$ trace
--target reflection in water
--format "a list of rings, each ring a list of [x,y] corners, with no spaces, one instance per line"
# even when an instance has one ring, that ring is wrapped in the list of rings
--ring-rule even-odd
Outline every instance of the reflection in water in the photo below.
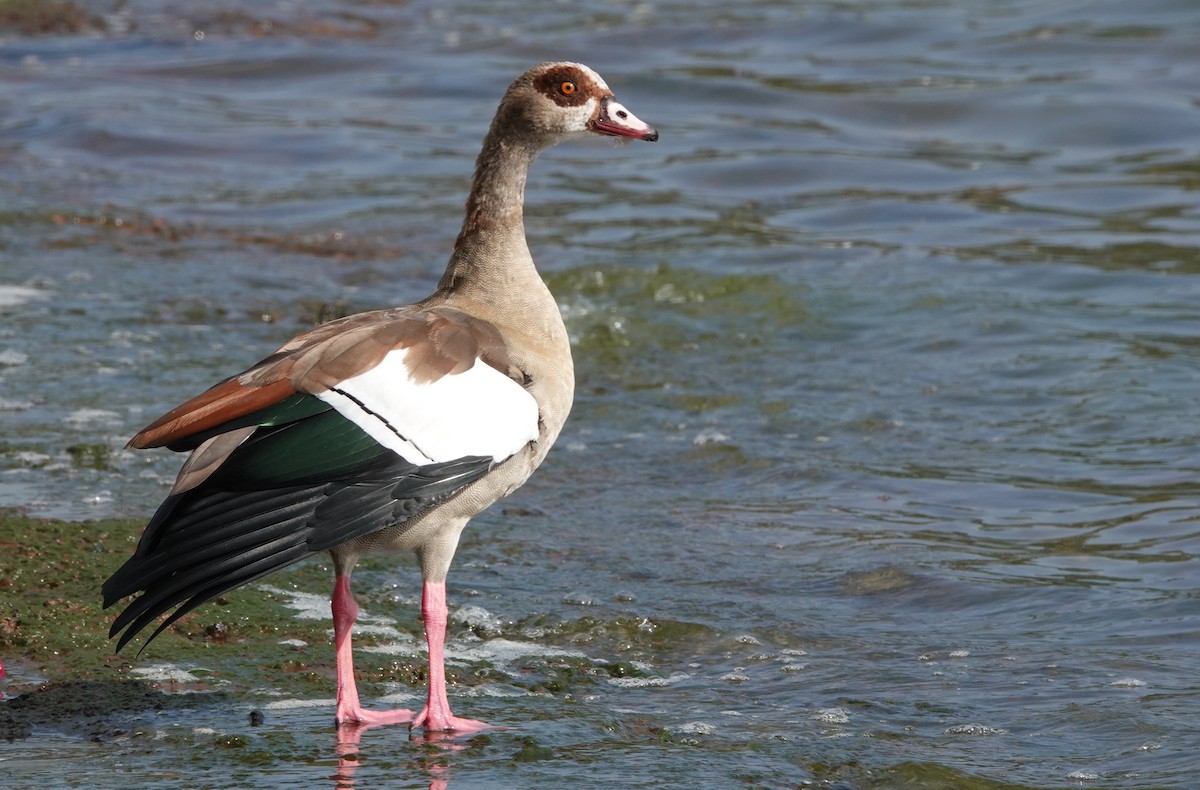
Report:
[[[358,765],[358,756],[361,733],[364,728],[352,726],[341,726],[337,728],[338,740],[336,746],[336,751],[339,756],[338,768],[334,778],[336,788],[352,788],[356,785],[354,780]]]
[[[423,739],[427,747],[417,752],[414,759],[417,768],[429,778],[429,790],[447,790],[451,772],[448,758],[450,753],[460,751],[465,748],[465,744],[455,741],[456,733],[431,732],[410,733],[410,740]],[[363,733],[372,728],[368,725],[344,725],[337,728],[338,738],[335,750],[339,756],[338,768],[334,778],[334,788],[355,788],[356,776],[360,762],[360,744]],[[387,731],[395,731],[394,727],[387,727]]]

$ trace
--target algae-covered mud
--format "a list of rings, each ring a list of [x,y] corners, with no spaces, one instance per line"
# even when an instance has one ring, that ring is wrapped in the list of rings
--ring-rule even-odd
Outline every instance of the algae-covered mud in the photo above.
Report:
[[[1200,320],[1200,114],[1200,6],[1187,0],[670,2],[564,4],[428,2],[183,3],[176,0],[0,1],[0,662],[0,785],[20,787],[774,788],[1191,788],[1200,774],[1200,459]],[[579,140],[542,156],[528,180],[526,222],[532,253],[562,307],[576,358],[577,402],[559,442],[530,484],[471,523],[450,576],[449,688],[456,712],[497,726],[467,739],[411,737],[404,727],[335,731],[327,559],[316,557],[195,610],[149,645],[113,654],[98,585],[121,564],[179,469],[173,453],[125,451],[125,441],[150,420],[324,319],[421,299],[434,288],[458,229],[477,147],[508,80],[544,59],[576,59],[592,65],[662,138],[638,150]],[[409,557],[369,560],[354,575],[363,615],[355,660],[366,705],[416,707],[424,684],[417,573]]]
[[[28,738],[37,729],[102,740],[128,734],[134,721],[151,711],[233,704],[270,675],[276,688],[320,694],[329,683],[329,661],[324,622],[295,617],[294,591],[279,587],[247,590],[218,600],[200,615],[175,625],[139,659],[134,645],[123,655],[115,655],[106,633],[113,614],[102,610],[96,593],[99,584],[127,555],[142,524],[128,521],[66,522],[31,518],[8,512],[0,513],[0,581],[5,593],[0,622],[0,654],[8,672],[7,701],[0,705],[0,738]],[[368,662],[360,667],[366,680],[405,675],[395,660],[382,666]],[[312,579],[303,570],[279,577],[278,582],[289,588]],[[417,664],[408,673],[422,675]]]
[[[32,680],[70,680],[111,681],[143,673],[144,665],[133,658],[138,646],[130,648],[128,656],[115,656],[107,636],[113,613],[101,610],[97,587],[130,553],[143,524],[129,521],[68,522],[31,518],[12,512],[0,512],[0,543],[5,550],[0,558],[0,578],[5,594],[0,646],[10,678],[9,694],[21,692]],[[219,598],[199,620],[191,618],[170,630],[175,639],[163,639],[149,651],[161,661],[194,663],[213,656],[212,648],[224,644],[243,644],[246,650],[237,650],[253,664],[227,667],[231,673],[250,670],[264,646],[284,639],[324,641],[323,630],[290,616],[285,592]],[[300,577],[291,573],[293,585]]]

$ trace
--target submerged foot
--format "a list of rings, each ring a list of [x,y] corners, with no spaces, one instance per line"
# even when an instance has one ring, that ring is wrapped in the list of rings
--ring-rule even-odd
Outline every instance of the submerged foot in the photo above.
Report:
[[[396,709],[384,711],[377,711],[364,709],[357,707],[339,707],[335,717],[335,721],[339,727],[366,727],[383,726],[413,722],[414,716],[412,710],[402,709]]]
[[[410,730],[424,729],[428,732],[451,732],[455,734],[470,734],[492,727],[485,722],[453,716],[450,712],[430,714],[429,706],[425,706],[410,723]]]

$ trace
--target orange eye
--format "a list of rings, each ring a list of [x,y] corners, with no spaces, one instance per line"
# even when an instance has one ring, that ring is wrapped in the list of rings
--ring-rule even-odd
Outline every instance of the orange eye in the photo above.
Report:
[[[565,96],[570,96],[576,93],[577,87],[575,83],[571,81],[564,81],[559,86],[560,93]]]

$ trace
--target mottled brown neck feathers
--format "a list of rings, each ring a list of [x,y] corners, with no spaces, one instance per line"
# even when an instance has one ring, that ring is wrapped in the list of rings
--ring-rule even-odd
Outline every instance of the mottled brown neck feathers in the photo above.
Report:
[[[544,145],[521,130],[505,102],[501,106],[485,139],[477,160],[471,190],[466,203],[465,217],[448,267],[439,285],[440,290],[462,287],[466,281],[485,277],[488,268],[498,264],[511,265],[515,260],[524,259],[532,269],[525,241],[523,218],[524,193],[530,166]]]

